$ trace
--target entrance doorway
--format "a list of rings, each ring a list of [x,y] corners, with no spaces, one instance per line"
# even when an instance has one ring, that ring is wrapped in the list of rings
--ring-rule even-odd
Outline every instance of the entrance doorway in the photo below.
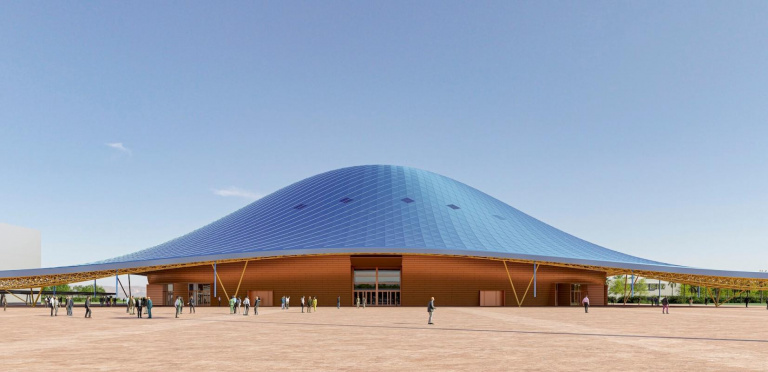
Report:
[[[188,295],[187,299],[195,299],[195,306],[210,306],[211,302],[210,294],[211,286],[210,284],[206,284],[190,283],[188,286]]]
[[[570,299],[570,305],[573,306],[580,306],[582,298],[581,293],[581,284],[571,284]]]
[[[365,300],[366,306],[400,306],[400,270],[386,269],[376,269],[358,270],[354,270],[353,306],[359,297],[361,306]]]

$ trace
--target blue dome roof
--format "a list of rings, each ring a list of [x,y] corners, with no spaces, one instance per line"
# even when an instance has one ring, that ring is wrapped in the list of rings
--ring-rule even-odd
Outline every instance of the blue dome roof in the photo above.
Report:
[[[613,263],[673,266],[624,254],[587,242],[544,223],[470,186],[438,174],[408,167],[384,165],[365,165],[334,170],[305,179],[275,192],[219,220],[181,237],[148,249],[103,261],[98,264],[150,261],[197,257],[206,260],[240,257],[258,257],[294,254],[348,253],[411,253],[444,254],[526,259],[572,263]]]

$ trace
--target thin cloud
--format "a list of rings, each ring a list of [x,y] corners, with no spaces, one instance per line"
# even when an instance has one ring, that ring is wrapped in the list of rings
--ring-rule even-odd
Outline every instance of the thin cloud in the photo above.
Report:
[[[247,199],[254,200],[260,199],[263,195],[253,192],[235,187],[230,187],[223,189],[214,189],[213,192],[216,195],[226,197],[238,197]]]
[[[106,145],[114,149],[116,149],[122,152],[126,153],[130,155],[132,154],[132,151],[124,146],[123,143],[119,142],[115,142],[117,143],[106,143]]]

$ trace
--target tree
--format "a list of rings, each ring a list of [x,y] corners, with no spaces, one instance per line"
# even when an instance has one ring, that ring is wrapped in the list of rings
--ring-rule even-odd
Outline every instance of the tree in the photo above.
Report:
[[[93,287],[93,285],[87,285],[83,286],[74,286],[72,287],[72,291],[76,292],[80,292],[87,295],[87,294],[91,294],[94,292]],[[101,286],[97,285],[96,288],[96,292],[100,293],[105,292],[104,288]]]
[[[609,294],[618,297],[623,297],[624,295],[631,296],[632,288],[631,277],[627,277],[624,275],[617,275],[619,276],[614,276],[609,288]],[[636,278],[637,280],[634,285],[634,296],[648,296],[648,287],[644,278]]]
[[[67,284],[61,284],[63,285],[58,285],[54,287],[45,287],[44,286],[43,291],[53,291],[55,287],[55,291],[58,292],[70,292],[71,290],[70,286]]]

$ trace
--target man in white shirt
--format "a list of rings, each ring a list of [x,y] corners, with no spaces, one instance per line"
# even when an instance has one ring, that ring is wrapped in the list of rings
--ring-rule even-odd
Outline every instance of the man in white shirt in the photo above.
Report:
[[[244,316],[248,316],[250,305],[250,301],[248,296],[246,296],[243,302],[245,309]]]
[[[589,303],[589,299],[586,295],[582,301],[583,304],[585,309],[585,313],[588,313]]]
[[[183,302],[180,296],[178,296],[176,302],[175,301],[176,313],[176,318],[178,318],[182,310],[181,311],[181,306]]]

